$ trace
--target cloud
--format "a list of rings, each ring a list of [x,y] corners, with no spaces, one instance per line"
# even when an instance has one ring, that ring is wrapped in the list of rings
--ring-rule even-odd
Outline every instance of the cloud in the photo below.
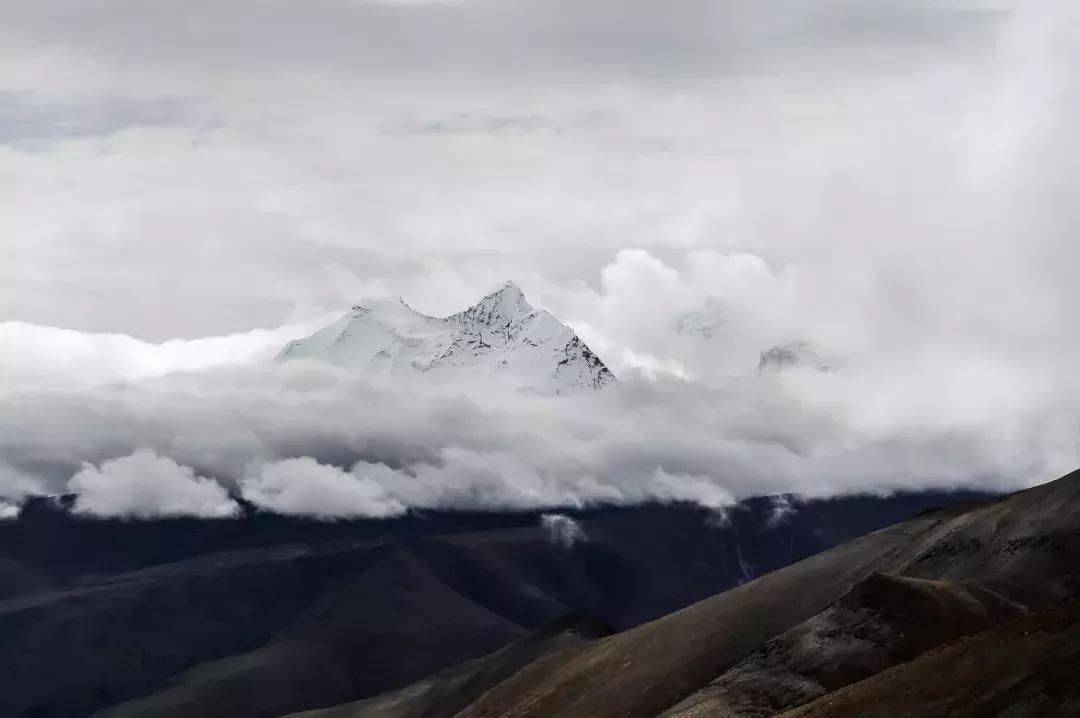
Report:
[[[175,124],[189,125],[200,120],[188,116],[182,103],[163,101],[137,103],[115,98],[105,99],[95,103],[47,101],[27,93],[0,92],[0,145],[8,145],[32,151],[40,151],[52,143],[68,139],[109,135],[127,128]]]
[[[587,541],[587,536],[581,526],[572,518],[563,514],[543,514],[540,518],[541,525],[548,533],[549,540],[553,543],[564,548],[571,548],[575,543]]]
[[[419,81],[425,73],[460,80],[463,75],[508,82],[521,75],[535,82],[573,79],[610,80],[621,78],[726,77],[761,73],[798,62],[825,65],[856,57],[884,62],[873,53],[932,55],[978,31],[994,16],[972,1],[961,5],[931,0],[883,0],[870,8],[852,0],[804,3],[773,7],[737,0],[704,3],[693,0],[673,0],[661,8],[642,0],[483,0],[431,3],[378,3],[332,0],[299,11],[287,0],[240,0],[223,10],[204,0],[166,6],[151,14],[130,0],[110,0],[91,7],[73,0],[53,0],[52,13],[24,0],[6,3],[2,17],[13,56],[21,59],[27,82],[48,80],[48,87],[62,82],[60,60],[80,59],[91,64],[66,82],[71,86],[107,87],[123,80],[140,89],[155,78],[171,89],[207,77],[215,67],[228,80],[252,75],[265,82],[283,67],[305,68],[330,76],[352,70],[367,81],[385,75]],[[123,67],[125,61],[139,61],[141,67]],[[224,94],[226,87],[208,86]]]
[[[877,370],[762,374],[753,365],[744,376],[709,383],[629,377],[594,395],[556,399],[487,392],[482,385],[372,382],[339,369],[304,363],[264,364],[182,373],[128,385],[9,393],[0,404],[0,451],[18,471],[35,476],[45,490],[85,491],[84,510],[104,514],[147,515],[174,512],[228,513],[224,486],[236,486],[243,496],[266,510],[328,518],[350,515],[386,516],[411,508],[528,509],[685,500],[721,511],[744,497],[793,493],[810,497],[934,487],[1005,488],[1025,486],[1057,476],[1080,462],[1075,436],[1077,387],[1060,387],[1053,401],[1011,401],[988,412],[986,395],[943,390],[924,395],[899,381],[881,386]]]
[[[327,486],[378,486],[374,506],[536,506],[688,499],[720,509],[735,497],[793,492],[814,495],[936,486],[1014,487],[1049,478],[1080,463],[1075,307],[1080,305],[1077,193],[1078,47],[1077,3],[812,0],[804,3],[521,0],[418,4],[262,1],[164,3],[12,0],[0,6],[0,89],[13,116],[0,148],[0,337],[0,456],[44,490],[59,490],[85,460],[97,466],[144,448],[224,483],[263,479],[254,467],[303,457],[345,476]],[[485,288],[512,277],[534,302],[571,324],[625,381],[596,397],[564,402],[490,395],[483,386],[389,388],[330,369],[261,364],[306,319],[401,293],[420,311],[442,316],[470,304]],[[757,372],[762,352],[803,342],[835,370]],[[281,476],[264,487],[282,500],[311,495]],[[31,150],[19,142],[44,132],[49,141]]]
[[[253,330],[233,335],[186,340],[176,339],[160,343],[145,342],[126,335],[89,333],[17,322],[0,322],[0,342],[14,349],[0,357],[0,391],[38,387],[87,386],[157,377],[176,372],[249,363],[273,357],[288,340],[303,336],[331,320],[330,316],[324,315],[311,320],[287,325],[271,330]]]
[[[711,511],[704,521],[707,527],[719,530],[729,528],[732,524],[732,506]],[[741,505],[735,504],[736,507]]]
[[[106,518],[115,517],[141,519],[169,518],[190,516],[206,518],[227,518],[235,515],[239,508],[221,485],[212,479],[196,475],[190,467],[180,465],[168,458],[159,456],[152,450],[140,449],[127,456],[103,462],[99,468],[87,462],[68,482],[67,489],[77,494],[74,513]]]
[[[16,2],[0,7],[0,92],[18,104],[19,137],[74,123],[81,131],[32,153],[0,144],[3,175],[20,178],[0,195],[0,233],[11,261],[0,267],[0,315],[32,324],[129,335],[157,343],[179,337],[218,336],[281,323],[295,306],[345,307],[371,286],[409,295],[420,310],[442,315],[473,298],[476,289],[513,276],[551,293],[550,301],[573,314],[588,312],[574,303],[620,249],[641,248],[668,262],[670,253],[702,248],[758,254],[776,268],[805,254],[838,263],[849,232],[879,242],[872,230],[910,219],[912,203],[954,194],[951,172],[919,177],[927,190],[913,197],[900,185],[937,158],[969,154],[949,128],[963,126],[989,143],[997,163],[1012,164],[1018,129],[1044,109],[1054,88],[1018,80],[1022,63],[1040,62],[1021,74],[1040,77],[1062,72],[1067,36],[1044,48],[997,41],[1021,34],[1008,15],[927,0],[866,3],[817,0],[781,9],[748,0],[649,2],[642,0],[523,0],[393,5],[329,0],[298,9],[287,0],[170,3],[151,13],[132,0]],[[1025,22],[1056,28],[1063,3],[1019,13]],[[850,268],[833,265],[813,281],[834,281]],[[961,215],[993,204],[964,197]],[[933,248],[941,226],[915,241]],[[1016,129],[995,126],[1000,116],[1015,116]],[[387,135],[387,127],[424,129]],[[1016,112],[987,112],[997,102]]]
[[[0,458],[0,499],[18,500],[30,495],[42,494],[45,490],[43,482],[29,473],[12,466],[4,460]]]
[[[387,125],[384,129],[387,133],[394,134],[419,135],[432,134],[430,135],[510,134],[562,131],[560,127],[551,125],[543,115],[511,116],[485,116],[462,112],[442,118],[431,119],[420,122],[408,121]]]
[[[798,513],[798,509],[796,505],[796,497],[789,495],[779,495],[771,497],[772,502],[769,515],[766,521],[767,527],[771,529],[776,528],[787,522],[792,515]]]
[[[345,471],[333,466],[321,464],[308,456],[263,464],[252,468],[240,484],[244,498],[259,507],[279,514],[314,517],[327,520],[360,517],[388,517],[404,514],[405,506],[387,495],[381,486],[366,477]]]
[[[0,501],[0,521],[16,519],[20,513],[20,506],[2,501]]]

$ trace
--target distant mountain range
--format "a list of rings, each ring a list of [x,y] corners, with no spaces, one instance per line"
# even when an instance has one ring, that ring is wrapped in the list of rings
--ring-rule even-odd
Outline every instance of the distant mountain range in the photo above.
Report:
[[[549,312],[531,306],[518,286],[509,281],[468,309],[444,318],[429,317],[411,308],[404,301],[357,306],[336,322],[303,339],[289,343],[280,353],[278,360],[315,359],[371,375],[389,375],[397,377],[428,374],[502,382],[523,391],[554,396],[599,390],[614,380],[614,375],[578,336]]]
[[[723,518],[691,505],[652,505],[544,512],[412,512],[399,518],[322,522],[264,513],[245,503],[238,518],[141,521],[84,518],[68,510],[73,497],[29,500],[18,518],[0,522],[0,716],[15,718],[257,718],[345,703],[341,716],[354,715],[352,701],[372,699],[358,715],[439,717],[465,709],[496,683],[511,679],[550,651],[592,647],[595,638],[637,626],[722,591],[753,584],[764,574],[932,507],[979,497],[932,492],[803,502],[766,497],[744,501]],[[797,611],[770,616],[750,606],[734,626],[772,620],[778,632]],[[667,665],[661,654],[636,656],[642,669]],[[792,606],[835,589],[828,583],[821,593],[808,587]],[[719,641],[715,631],[702,630],[696,640]],[[402,696],[384,695],[415,683]],[[564,540],[571,525],[575,540]]]

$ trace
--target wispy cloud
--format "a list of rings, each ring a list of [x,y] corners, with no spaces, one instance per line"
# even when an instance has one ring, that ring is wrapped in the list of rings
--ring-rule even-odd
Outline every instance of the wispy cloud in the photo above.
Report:
[[[550,541],[555,544],[564,548],[570,548],[580,542],[586,542],[588,538],[583,528],[573,518],[563,514],[543,514],[540,518],[541,526],[547,531]]]
[[[26,151],[43,151],[52,144],[61,141],[103,137],[136,127],[149,127],[180,126],[194,130],[211,128],[216,124],[207,117],[199,118],[193,109],[178,100],[135,101],[112,98],[96,98],[64,100],[40,97],[28,92],[0,91],[0,145],[7,145]]]

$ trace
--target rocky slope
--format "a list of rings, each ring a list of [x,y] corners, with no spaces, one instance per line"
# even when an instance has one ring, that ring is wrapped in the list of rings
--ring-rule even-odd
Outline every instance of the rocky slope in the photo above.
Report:
[[[1006,716],[1013,718],[1071,718],[1080,714],[1080,682],[1075,678],[1080,665],[1080,602],[1073,600],[1027,617],[948,644],[785,714],[782,718],[892,718],[899,715],[915,718]]]
[[[912,658],[936,646],[1022,616],[1025,609],[998,594],[973,585],[905,578],[884,574],[873,574],[823,611],[768,642],[705,687],[662,714],[667,718],[688,718],[700,716],[763,718],[805,703]]]
[[[578,648],[538,660],[492,690],[458,715],[462,718],[489,716],[654,716],[671,708],[675,714],[693,715],[697,704],[740,715],[744,706],[763,713],[809,699],[932,645],[1024,612],[1045,610],[1080,593],[1080,476],[1078,472],[1057,481],[978,506],[932,512],[844,544],[652,622]],[[817,650],[800,650],[801,640],[824,640]],[[893,694],[894,708],[905,706],[902,693]],[[916,634],[903,627],[914,620],[921,625]],[[1024,668],[1014,662],[1009,670],[1022,677]],[[840,709],[827,715],[865,715]],[[948,711],[930,710],[918,715],[946,715]],[[915,604],[914,614],[905,617],[906,604]],[[882,645],[859,645],[870,638]],[[880,715],[905,715],[902,709]]]

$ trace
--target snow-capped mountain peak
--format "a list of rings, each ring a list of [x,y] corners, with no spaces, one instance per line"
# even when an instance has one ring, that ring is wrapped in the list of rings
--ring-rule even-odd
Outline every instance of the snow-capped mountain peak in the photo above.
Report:
[[[364,373],[400,377],[421,373],[438,372],[458,377],[503,380],[519,390],[547,394],[563,394],[600,389],[615,378],[603,363],[570,329],[545,310],[533,308],[517,284],[508,281],[469,308],[444,318],[429,317],[409,307],[405,301],[356,306],[344,317],[307,338],[289,343],[278,356],[279,360],[316,359]]]
[[[534,308],[527,301],[524,294],[517,284],[511,281],[507,281],[496,290],[482,298],[477,304],[447,318],[450,321],[465,323],[475,322],[493,326],[502,326],[519,318],[535,312]]]

